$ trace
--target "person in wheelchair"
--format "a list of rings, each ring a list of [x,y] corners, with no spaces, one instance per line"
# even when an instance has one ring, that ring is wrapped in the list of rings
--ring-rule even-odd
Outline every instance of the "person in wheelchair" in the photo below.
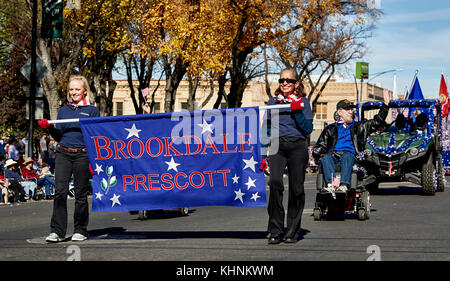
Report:
[[[313,157],[318,160],[320,159],[323,173],[325,186],[324,191],[334,193],[334,187],[332,183],[335,173],[335,165],[340,162],[341,170],[340,186],[336,189],[345,193],[350,186],[352,170],[356,160],[356,155],[363,153],[365,144],[368,136],[376,131],[385,120],[387,116],[389,109],[387,105],[390,100],[389,92],[385,91],[383,93],[384,103],[379,112],[370,120],[363,120],[356,122],[354,119],[354,109],[356,106],[351,102],[347,100],[342,100],[337,103],[337,111],[338,121],[327,126],[322,132],[313,149]]]

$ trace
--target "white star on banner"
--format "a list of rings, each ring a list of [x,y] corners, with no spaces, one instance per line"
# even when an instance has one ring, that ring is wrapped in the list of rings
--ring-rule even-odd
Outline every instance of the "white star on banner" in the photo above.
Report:
[[[261,197],[261,196],[258,195],[258,192],[257,192],[253,194],[252,195],[251,200],[254,200],[256,202],[257,199]]]
[[[102,165],[97,165],[99,164],[95,163],[96,167],[95,170],[97,173],[98,176],[102,171],[103,173]]]
[[[234,183],[238,184],[238,181],[239,177],[235,174],[233,178],[232,177],[233,183]]]
[[[113,202],[111,207],[115,207],[114,206],[116,203],[120,205],[121,205],[120,201],[119,200],[120,195],[118,195],[114,194],[112,198],[110,200]]]
[[[248,182],[244,184],[247,185],[247,190],[248,190],[252,187],[256,187],[255,182],[256,182],[256,178],[255,180],[252,180],[249,176],[248,178]]]
[[[202,132],[201,132],[202,134],[208,131],[212,133],[213,133],[212,128],[213,124],[209,124],[205,121],[207,120],[205,120],[204,119],[202,124],[198,124],[196,125],[202,127]]]
[[[132,127],[128,129],[129,128],[123,128],[129,132],[127,138],[125,139],[131,138],[129,137],[135,136],[139,138],[139,132],[143,130],[141,130],[136,128],[135,124],[134,122]]]
[[[168,166],[167,172],[168,171],[172,169],[176,171],[177,172],[178,172],[177,167],[177,166],[181,164],[175,162],[173,158],[174,157],[171,157],[171,161],[169,162],[165,161],[165,162]]]
[[[98,192],[96,194],[95,192],[96,198],[97,199],[101,200],[103,195],[102,193]]]
[[[245,195],[245,193],[242,193],[240,188],[238,191],[234,191],[236,194],[236,196],[234,200],[240,199],[238,200],[242,201],[240,202],[243,203],[243,195]]]
[[[251,158],[247,160],[243,159],[243,160],[245,163],[245,167],[242,169],[250,168],[254,173],[255,171],[255,165],[259,162],[254,161],[253,155]]]

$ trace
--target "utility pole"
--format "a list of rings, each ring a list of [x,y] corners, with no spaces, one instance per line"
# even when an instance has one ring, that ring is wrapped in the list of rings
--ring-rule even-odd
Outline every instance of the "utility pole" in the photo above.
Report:
[[[33,0],[32,15],[32,29],[31,52],[31,57],[30,80],[30,88],[29,93],[30,91],[29,110],[29,130],[28,153],[27,157],[33,157],[33,143],[35,114],[36,100],[35,102],[36,92],[36,60],[37,56],[36,52],[37,38],[37,10],[38,12],[37,5],[38,5],[37,0]]]

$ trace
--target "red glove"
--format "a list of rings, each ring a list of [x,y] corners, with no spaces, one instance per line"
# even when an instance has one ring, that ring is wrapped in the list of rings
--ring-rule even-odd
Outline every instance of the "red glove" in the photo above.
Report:
[[[266,160],[266,158],[262,158],[261,164],[260,166],[260,170],[263,171],[267,169],[268,167]]]
[[[38,125],[43,129],[46,129],[50,127],[52,125],[50,124],[49,124],[47,119],[42,119],[38,121]]]
[[[290,105],[292,111],[298,111],[303,109],[304,108],[304,104],[302,100],[300,99],[301,100],[293,101],[291,102]]]

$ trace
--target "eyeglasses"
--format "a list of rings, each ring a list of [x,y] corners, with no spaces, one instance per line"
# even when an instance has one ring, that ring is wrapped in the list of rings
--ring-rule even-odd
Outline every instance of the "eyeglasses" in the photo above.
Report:
[[[293,84],[297,82],[297,80],[295,79],[281,78],[277,81],[281,84],[284,84],[282,83],[287,82],[289,84]]]

